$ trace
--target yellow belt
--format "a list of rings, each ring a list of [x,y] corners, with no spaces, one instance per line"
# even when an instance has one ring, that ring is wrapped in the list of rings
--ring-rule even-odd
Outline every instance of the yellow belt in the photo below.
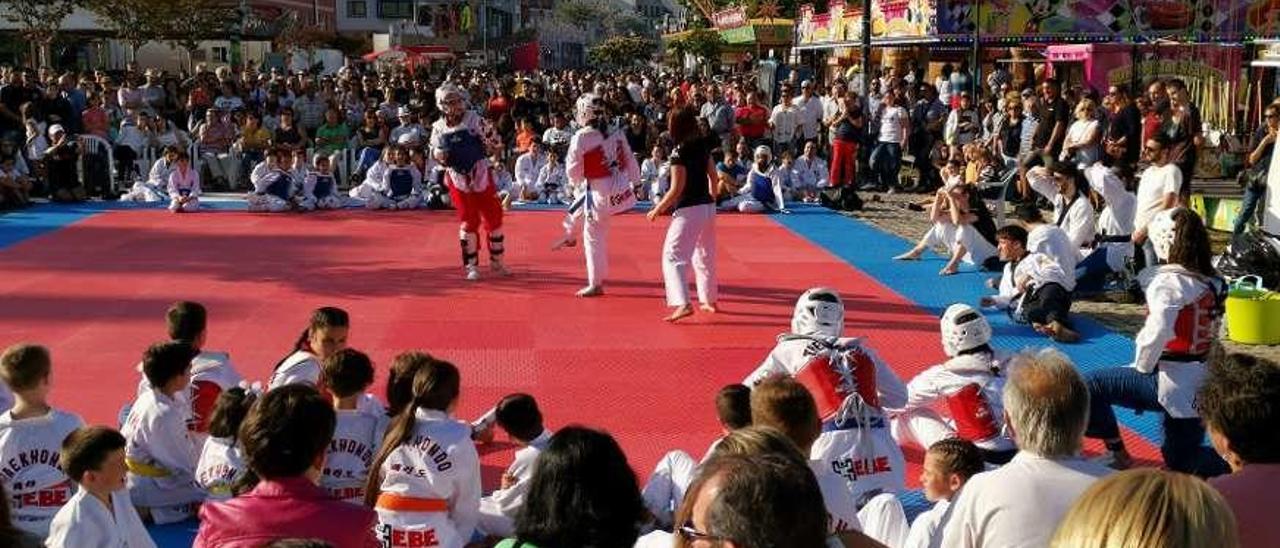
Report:
[[[141,476],[151,478],[162,478],[171,476],[171,472],[166,469],[153,464],[147,463],[126,458],[125,461],[129,472]]]

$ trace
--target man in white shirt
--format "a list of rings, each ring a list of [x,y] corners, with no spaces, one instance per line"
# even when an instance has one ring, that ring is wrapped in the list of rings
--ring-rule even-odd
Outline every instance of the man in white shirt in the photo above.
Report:
[[[806,80],[801,83],[801,95],[793,99],[792,103],[798,111],[800,124],[800,136],[801,142],[805,142],[818,139],[824,112],[822,100],[813,93],[813,85],[811,81]]]
[[[1079,457],[1089,406],[1088,389],[1071,361],[1057,349],[1026,350],[1012,358],[1004,391],[1005,409],[1014,438],[1020,450],[1010,463],[999,469],[974,475],[959,493],[942,535],[940,546],[964,548],[989,547],[1014,548],[1040,548],[1047,546],[1059,523],[1076,500],[1093,482],[1109,473],[1108,469]]]
[[[801,120],[800,113],[792,103],[792,89],[784,85],[781,91],[781,98],[779,104],[774,107],[769,119],[769,125],[774,143],[773,150],[780,155],[782,150],[795,150],[794,144]]]
[[[1176,164],[1169,162],[1169,141],[1163,135],[1157,135],[1147,140],[1142,151],[1143,159],[1151,164],[1141,175],[1136,194],[1136,206],[1132,239],[1134,244],[1141,246],[1146,267],[1154,266],[1157,262],[1154,249],[1147,237],[1147,225],[1159,212],[1175,207],[1178,203],[1180,190],[1183,183],[1182,175]]]

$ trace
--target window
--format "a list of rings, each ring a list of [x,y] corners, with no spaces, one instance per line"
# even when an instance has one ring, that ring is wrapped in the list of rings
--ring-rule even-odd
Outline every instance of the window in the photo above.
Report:
[[[413,14],[414,0],[379,0],[379,17],[386,19],[407,19],[411,18]]]
[[[226,63],[229,62],[229,47],[216,46],[212,48],[212,60],[216,62]]]
[[[349,0],[347,3],[347,16],[351,18],[367,18],[367,5],[365,0]]]

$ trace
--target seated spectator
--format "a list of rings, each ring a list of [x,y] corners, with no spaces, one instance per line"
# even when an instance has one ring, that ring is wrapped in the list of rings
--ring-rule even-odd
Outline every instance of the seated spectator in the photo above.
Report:
[[[1133,258],[1134,250],[1131,239],[1134,228],[1135,195],[1126,189],[1125,182],[1117,171],[1126,168],[1108,168],[1098,163],[1085,170],[1084,175],[1093,191],[1103,199],[1105,207],[1097,216],[1094,240],[1082,252],[1083,258],[1077,266],[1076,274],[1077,282],[1076,290],[1078,294],[1103,290],[1108,276],[1127,272],[1127,263]]]
[[[738,147],[724,150],[724,158],[716,164],[716,173],[717,179],[715,200],[719,203],[737,196],[745,183],[749,167],[740,160]]]
[[[430,130],[419,123],[417,114],[409,106],[403,106],[398,109],[399,125],[391,130],[388,141],[412,148],[420,147],[427,143]]]
[[[208,167],[213,185],[219,188],[235,189],[237,185],[239,174],[239,161],[231,147],[236,139],[236,129],[229,121],[224,112],[216,108],[210,108],[206,114],[206,121],[196,129],[198,150],[202,164]]]
[[[652,148],[650,157],[645,159],[641,164],[641,179],[637,187],[637,197],[644,197],[655,203],[661,202],[661,198],[670,188],[670,162],[668,161],[666,147],[659,143]]]
[[[571,190],[566,172],[566,167],[559,152],[556,150],[552,150],[546,154],[546,162],[539,171],[534,183],[534,188],[538,200],[545,204],[566,204],[572,201]]]
[[[1141,279],[1145,287],[1148,312],[1142,328],[1134,337],[1135,354],[1131,364],[1092,370],[1086,376],[1092,400],[1087,436],[1102,440],[1108,452],[1108,465],[1121,470],[1132,463],[1120,433],[1112,406],[1159,413],[1162,431],[1161,453],[1165,464],[1171,470],[1209,477],[1227,472],[1227,464],[1202,445],[1205,433],[1196,402],[1196,391],[1205,378],[1205,367],[1218,336],[1227,284],[1212,265],[1209,234],[1198,214],[1181,208],[1160,213],[1147,225],[1157,258],[1166,263],[1145,271]]]
[[[538,176],[547,162],[546,146],[540,141],[531,142],[528,150],[516,158],[512,189],[512,201],[517,205],[525,203],[535,190]]]
[[[25,207],[30,204],[30,193],[33,186],[29,178],[23,175],[18,168],[16,161],[18,159],[16,155],[0,155],[0,209]]]
[[[356,130],[353,142],[354,147],[358,152],[357,166],[349,179],[353,182],[363,180],[364,174],[380,157],[383,149],[388,143],[389,133],[374,109],[365,110],[360,127]]]
[[[251,172],[252,168],[265,159],[265,154],[270,146],[271,132],[262,125],[262,116],[254,111],[250,111],[245,114],[244,121],[237,143],[240,153],[240,175],[246,175]]]
[[[986,225],[992,221],[984,206],[974,209],[974,195],[972,187],[963,184],[946,186],[937,191],[928,212],[932,226],[915,246],[905,253],[895,256],[894,260],[917,260],[929,248],[944,248],[948,250],[948,262],[939,272],[940,276],[957,273],[960,261],[979,266],[985,266],[996,253],[995,246],[984,233]]]
[[[240,438],[247,464],[260,481],[251,491],[226,501],[207,503],[201,507],[199,531],[193,546],[197,548],[251,548],[276,539],[293,538],[317,538],[341,547],[373,548],[381,545],[374,536],[375,516],[372,510],[333,499],[315,483],[322,471],[324,456],[335,430],[336,416],[332,406],[312,386],[288,385],[269,391],[251,410],[240,429]]]
[[[1006,261],[1003,273],[997,284],[998,294],[981,298],[980,305],[1009,310],[1014,321],[1020,323],[1030,323],[1037,331],[1059,342],[1077,342],[1080,336],[1070,327],[1069,312],[1071,304],[1071,294],[1067,287],[1074,284],[1074,278],[1066,273],[1058,262],[1044,253],[1032,253],[1027,248],[1027,231],[1020,226],[1010,225],[1001,228],[997,233],[998,248],[1001,260]]]
[[[657,525],[664,527],[672,525],[673,512],[681,502],[699,463],[684,450],[675,450],[665,454],[642,489],[642,494],[647,508]],[[719,422],[725,435],[751,425],[750,389],[741,384],[730,384],[720,390],[716,398],[716,409]],[[712,456],[725,436],[721,436],[710,445],[702,458],[703,463]]]
[[[920,480],[926,500],[934,503],[933,507],[916,517],[905,542],[900,545],[906,548],[928,548],[940,542],[941,531],[945,526],[951,504],[971,477],[984,471],[983,455],[980,449],[971,442],[957,438],[947,438],[930,445],[925,454]]]
[[[954,304],[946,309],[941,320],[942,344],[948,361],[925,370],[913,378],[907,386],[907,400],[905,408],[894,417],[894,435],[901,443],[913,442],[926,449],[947,438],[957,437],[976,444],[983,460],[996,464],[1007,464],[1017,450],[1004,428],[1004,412],[1001,395],[1005,381],[1001,375],[1005,357],[990,346],[992,331],[986,319],[980,312],[965,304]]]
[[[519,448],[515,453],[514,459],[501,476],[499,489],[481,498],[479,529],[484,534],[505,537],[513,535],[515,518],[522,506],[530,485],[535,464],[540,454],[546,450],[553,433],[543,425],[543,417],[533,397],[527,394],[518,393],[505,396],[494,409],[495,422]]]
[[[1055,225],[1063,230],[1072,244],[1078,249],[1086,247],[1094,242],[1096,223],[1093,205],[1087,196],[1088,186],[1083,174],[1074,164],[1059,161],[1053,163],[1048,167],[1041,166],[1030,169],[1026,175],[1032,189],[1053,204],[1053,216]],[[1068,271],[1074,271],[1074,266]]]
[[[103,107],[102,98],[101,94],[96,91],[87,95],[87,104],[85,110],[81,113],[81,117],[83,128],[83,134],[95,136],[104,139],[109,139],[109,120],[107,112]]]
[[[1005,409],[1019,452],[1010,463],[998,469],[972,476],[953,503],[950,516],[942,532],[942,546],[964,548],[983,546],[1045,546],[1072,505],[1091,484],[1109,473],[1108,469],[1078,457],[1089,411],[1089,393],[1082,378],[1068,358],[1056,349],[1026,350],[1012,358],[1004,391]]]
[[[79,142],[73,137],[68,136],[62,125],[54,124],[48,130],[50,145],[44,149],[39,157],[44,159],[51,200],[58,202],[79,202],[88,199],[87,191],[80,179],[77,166],[80,156]]]
[[[285,149],[289,151],[301,149],[305,150],[309,141],[308,134],[305,129],[296,125],[294,110],[284,107],[280,112],[279,119],[279,126],[273,131],[272,146]]]
[[[1081,495],[1063,519],[1051,541],[1050,548],[1103,548],[1116,546],[1178,548],[1195,548],[1209,546],[1236,548],[1241,545],[1232,511],[1223,497],[1202,480],[1188,475],[1155,469],[1141,469],[1114,474],[1095,483]]]
[[[338,209],[344,207],[345,201],[338,191],[338,182],[333,172],[331,162],[328,157],[317,155],[314,160],[314,169],[305,169],[303,174],[302,183],[296,202],[297,207],[305,211],[311,211],[316,209],[327,210]]]
[[[246,196],[248,212],[282,212],[291,209],[294,195],[294,183],[286,166],[287,150],[278,148],[269,151],[265,159],[254,168],[250,175],[250,179],[253,189]]]
[[[176,168],[177,159],[180,153],[186,153],[176,147],[166,147],[150,168],[148,176],[145,181],[135,181],[130,190],[120,197],[121,201],[159,202],[169,201],[168,184],[171,174]]]
[[[1209,483],[1224,497],[1234,513],[1242,548],[1259,548],[1280,546],[1280,523],[1275,518],[1274,510],[1280,506],[1280,438],[1268,433],[1280,432],[1280,363],[1239,353],[1210,361],[1208,374],[1198,393],[1197,401],[1212,444],[1230,466],[1232,473],[1211,479]]]
[[[176,155],[173,169],[170,174],[167,189],[167,194],[170,199],[169,210],[175,213],[184,212],[194,212],[199,210],[199,198],[201,194],[201,186],[198,172],[191,164],[191,160],[186,151],[179,151]]]
[[[373,210],[385,209],[390,210],[417,209],[421,205],[423,192],[421,172],[410,163],[408,149],[397,145],[389,148],[389,160],[382,170],[371,169],[367,176],[367,183],[372,183],[372,190],[365,204],[368,209]]]
[[[644,507],[634,474],[622,450],[607,433],[571,425],[552,436],[546,448],[537,459],[522,510],[517,514],[514,536],[498,544],[496,548],[514,548],[522,546],[562,547],[583,546],[632,546],[637,539],[639,524],[643,517]],[[572,506],[564,505],[567,500],[577,501]]]
[[[698,546],[700,541],[718,541],[744,547],[766,547],[821,548],[828,546],[827,519],[820,487],[811,470],[799,459],[781,454],[772,453],[751,456],[729,455],[713,458],[704,465],[689,489],[678,513],[676,535],[681,538],[677,546],[686,547]],[[784,503],[767,503],[763,501],[788,501]]]

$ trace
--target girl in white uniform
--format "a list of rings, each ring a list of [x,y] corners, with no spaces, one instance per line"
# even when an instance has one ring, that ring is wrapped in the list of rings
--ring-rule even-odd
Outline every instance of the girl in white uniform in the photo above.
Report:
[[[55,409],[48,405],[45,398],[50,389],[51,362],[47,349],[32,345],[16,345],[5,351],[0,368],[1,385],[9,385],[17,397],[14,407],[0,414],[0,481],[7,487],[10,518],[14,526],[43,538],[49,531],[50,520],[70,498],[74,489],[57,457],[66,437],[84,424],[78,416]]]
[[[181,521],[194,515],[195,505],[204,499],[205,493],[195,482],[195,471],[200,449],[186,426],[190,416],[190,404],[185,394],[190,381],[190,363],[197,353],[191,345],[179,342],[165,342],[153,345],[145,352],[143,360],[144,371],[153,388],[139,396],[131,409],[122,432],[128,442],[125,455],[129,470],[128,483],[130,500],[142,511],[148,512],[158,525]]]
[[[670,187],[670,164],[667,160],[666,148],[660,144],[654,146],[651,152],[651,157],[645,159],[641,164],[641,185],[637,186],[639,196],[657,203]]]
[[[243,451],[238,442],[237,436],[240,425],[258,396],[257,391],[237,387],[224,392],[218,399],[210,422],[209,437],[204,441],[196,469],[196,482],[206,491],[208,500],[225,500],[234,496],[234,489],[249,470],[244,461]]]
[[[535,186],[540,200],[546,204],[560,204],[567,203],[569,196],[569,186],[564,164],[558,151],[552,150],[547,155],[547,163],[541,168],[536,179]]]
[[[384,169],[376,172],[377,178],[373,180],[373,192],[366,203],[366,207],[371,210],[384,209],[416,209],[421,205],[422,195],[422,175],[418,168],[410,163],[408,151],[397,145],[391,147],[390,162]],[[375,176],[375,171],[371,168],[369,177]]]
[[[302,383],[320,387],[321,363],[324,359],[346,347],[350,324],[349,316],[344,310],[334,307],[323,307],[314,311],[307,329],[302,332],[294,346],[294,351],[277,364],[269,381],[268,390],[288,384]]]
[[[185,151],[179,151],[176,156],[175,167],[169,175],[167,190],[170,198],[169,210],[176,213],[183,212],[196,212],[199,208],[199,197],[201,193],[200,179],[198,170],[192,168],[189,156]]]
[[[292,206],[292,198],[294,194],[293,181],[285,167],[285,157],[286,152],[282,149],[275,149],[268,152],[266,158],[255,167],[249,176],[254,189],[246,197],[249,211],[258,212],[281,212],[289,210]]]
[[[318,209],[327,210],[343,208],[344,202],[337,189],[337,181],[332,171],[330,159],[322,155],[317,155],[314,161],[315,169],[306,172],[298,205],[300,209],[307,211]]]
[[[895,414],[892,425],[894,436],[900,443],[914,442],[926,450],[942,439],[957,437],[974,443],[981,451],[985,460],[994,464],[1005,464],[1016,454],[1016,448],[1004,427],[1002,396],[1004,379],[999,375],[1005,358],[990,347],[991,327],[979,311],[965,304],[952,304],[941,318],[942,344],[949,359],[918,374],[907,386],[907,401],[904,409]],[[946,409],[945,419],[937,410],[941,408]]]
[[[325,459],[324,470],[319,482],[321,487],[329,491],[333,498],[357,504],[363,503],[368,471],[375,453],[380,446],[389,421],[384,407],[365,391],[373,381],[374,367],[367,355],[354,349],[343,349],[323,360],[323,384],[330,392],[336,412],[336,428]]]
[[[414,401],[394,418],[385,440],[374,461],[367,486],[366,503],[374,507],[378,515],[378,534],[385,546],[406,545],[416,539],[424,546],[460,548],[470,541],[478,521],[481,490],[478,456],[472,438],[472,426],[450,417],[459,396],[460,378],[457,367],[439,360],[424,365],[414,374]]]

